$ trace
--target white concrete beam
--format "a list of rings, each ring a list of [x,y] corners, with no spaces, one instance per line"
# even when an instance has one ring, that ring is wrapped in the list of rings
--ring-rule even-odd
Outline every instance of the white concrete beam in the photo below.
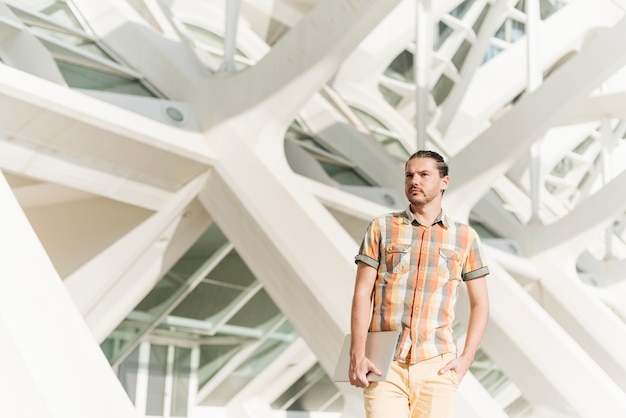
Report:
[[[356,253],[357,245],[336,222],[317,200],[305,191],[283,184],[275,176],[242,140],[228,133],[228,146],[221,150],[222,160],[217,164],[199,198],[238,252],[277,305],[307,342],[325,369],[332,372],[344,336],[349,330],[349,307],[355,271],[349,254]],[[238,169],[243,165],[254,176],[241,176]],[[334,240],[329,241],[324,230],[332,231]],[[315,261],[325,259],[324,266]],[[290,208],[286,214],[281,208]]]
[[[197,110],[203,109],[198,93],[204,81],[209,75],[209,71],[184,41],[166,38],[155,32],[130,4],[121,0],[112,0],[104,2],[94,2],[90,0],[75,0],[74,4],[80,11],[82,16],[102,42],[114,51],[133,69],[144,76],[161,92],[170,99],[193,102]]]
[[[557,124],[565,125],[599,121],[603,118],[607,117],[609,118],[626,119],[626,110],[623,105],[626,100],[626,92],[620,92],[594,96],[581,102],[570,110]]]
[[[85,418],[138,417],[137,413],[66,291],[61,281],[4,178],[0,172],[0,213],[2,220],[0,238],[0,333],[2,340],[0,347],[0,391],[6,395],[0,405],[0,415],[10,417]]]
[[[455,83],[440,109],[441,113],[436,123],[443,137],[445,135],[466,94],[473,80],[473,76],[482,63],[486,53],[490,45],[490,40],[493,35],[499,28],[506,17],[505,11],[516,1],[513,0],[497,0],[491,6],[481,25],[480,30],[477,34],[478,40],[471,48],[461,70],[461,76],[459,82]]]
[[[457,112],[452,119],[444,141],[456,144],[455,148],[462,146],[488,128],[490,119],[519,94],[525,90],[528,75],[523,70],[526,65],[526,39],[523,37],[482,66],[477,70]],[[541,24],[538,31],[541,48],[539,60],[541,68],[545,71],[569,53],[579,50],[581,46],[595,30],[614,26],[623,14],[623,10],[613,2],[602,0],[580,0],[567,5]],[[549,42],[557,38],[560,42]]]
[[[556,247],[565,247],[574,254],[580,254],[588,245],[591,239],[599,234],[607,227],[622,216],[626,210],[626,199],[622,198],[623,192],[626,188],[626,170],[617,176],[595,193],[579,203],[565,216],[551,224],[538,226],[528,226],[526,235],[522,241],[529,255],[537,254]]]
[[[487,278],[489,287],[491,312],[489,325],[482,344],[484,350],[519,388],[534,407],[544,407],[577,417],[620,416],[626,413],[626,393],[603,371],[589,354],[585,352],[541,306],[494,260],[490,260],[489,265],[491,273]],[[467,298],[463,295],[459,300],[459,312],[468,312]],[[585,386],[585,394],[581,397],[580,386]]]
[[[36,148],[19,144],[0,138],[0,169],[16,174],[65,187],[74,190],[78,193],[87,193],[93,196],[100,196],[150,210],[159,210],[171,196],[173,192],[114,174],[105,172],[73,162],[69,162],[54,155],[41,152]],[[42,201],[42,196],[37,196],[37,202],[25,203],[39,205]],[[22,193],[18,193],[18,197],[24,197]]]
[[[67,85],[56,64],[52,55],[39,40],[29,30],[7,5],[0,3],[0,57],[4,63],[10,66],[35,75],[42,78],[61,85]],[[27,50],[28,54],[23,53]]]
[[[109,174],[144,183],[171,191],[176,190],[208,168],[214,157],[200,134],[166,125],[69,89],[7,66],[0,66],[0,131],[6,141],[47,154],[53,154],[59,158]],[[27,159],[19,169],[11,168],[15,172],[23,172],[29,164]]]
[[[346,2],[339,2],[332,0],[322,0],[292,29],[253,67],[227,78],[211,80],[211,97],[216,98],[232,96],[238,99],[215,104],[222,118],[230,118],[236,115],[246,121],[235,125],[242,136],[251,138],[257,136],[269,119],[286,128],[306,102],[330,80],[341,63],[367,34],[374,27],[389,13],[399,0],[384,1],[376,0],[353,0]],[[303,39],[315,39],[315,42],[302,42]],[[298,85],[297,90],[292,87]],[[274,110],[281,109],[281,113]]]
[[[92,332],[98,341],[103,341],[124,318],[145,296],[154,286],[163,273],[163,259],[169,243],[177,229],[186,208],[195,197],[205,181],[206,176],[200,176],[182,189],[158,212],[82,266],[65,279],[65,285]]]
[[[452,181],[447,193],[448,207],[454,210],[458,207],[471,208],[489,189],[497,177],[504,174],[522,154],[526,153],[533,142],[560,119],[577,103],[589,95],[591,91],[612,74],[626,64],[626,55],[622,53],[623,45],[622,41],[626,35],[626,17],[613,27],[603,32],[581,49],[580,53],[568,61],[547,79],[537,90],[521,99],[518,103],[475,140],[449,160],[450,167],[455,167],[454,178],[463,180]],[[456,216],[462,219],[467,218],[467,212]],[[595,62],[592,67],[588,62]]]
[[[626,323],[620,318],[600,299],[590,292],[588,287],[582,283],[576,271],[576,263],[577,253],[572,253],[570,249],[566,247],[545,251],[533,258],[533,262],[541,272],[542,305],[594,360],[604,371],[622,390],[626,395],[626,358],[623,353],[626,345]]]

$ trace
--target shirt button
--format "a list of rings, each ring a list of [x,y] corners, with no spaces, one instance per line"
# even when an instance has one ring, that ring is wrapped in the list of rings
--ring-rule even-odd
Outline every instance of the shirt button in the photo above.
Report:
[[[423,286],[419,286],[418,288],[419,290],[423,290]]]

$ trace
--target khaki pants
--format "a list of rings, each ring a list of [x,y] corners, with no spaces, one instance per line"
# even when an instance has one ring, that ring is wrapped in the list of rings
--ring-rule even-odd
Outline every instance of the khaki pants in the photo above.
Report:
[[[449,353],[411,365],[394,361],[386,381],[372,382],[364,391],[366,418],[453,418],[454,410],[459,382],[455,372],[451,370],[439,376],[438,371],[457,355]]]

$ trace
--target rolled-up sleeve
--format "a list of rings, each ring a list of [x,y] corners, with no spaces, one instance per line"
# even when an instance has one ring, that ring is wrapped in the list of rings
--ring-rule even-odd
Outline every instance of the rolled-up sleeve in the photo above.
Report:
[[[378,269],[380,262],[380,255],[379,247],[380,249],[381,232],[380,230],[379,217],[370,222],[365,234],[357,255],[355,257],[355,262],[363,262],[376,269]]]
[[[482,252],[480,240],[476,232],[471,227],[469,239],[472,241],[463,267],[462,280],[466,281],[478,278],[489,274],[489,270],[486,264],[486,261]]]

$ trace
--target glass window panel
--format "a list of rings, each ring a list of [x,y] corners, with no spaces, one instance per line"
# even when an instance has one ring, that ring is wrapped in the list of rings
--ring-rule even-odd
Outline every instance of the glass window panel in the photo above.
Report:
[[[319,363],[317,363],[312,367],[272,403],[272,407],[276,409],[283,409],[294,410],[290,407],[298,402],[299,393],[303,391],[314,382],[320,379],[322,374],[324,373]]]
[[[367,127],[371,129],[376,127],[379,128],[388,129],[385,125],[376,118],[367,112],[355,107],[351,107],[351,108],[355,114]]]
[[[326,171],[329,176],[341,184],[345,185],[364,186],[371,186],[371,184],[355,171],[353,168],[344,166],[326,161],[320,161],[322,168]]]
[[[276,339],[271,336],[266,341],[257,348],[251,356],[219,385],[201,404],[205,405],[222,406],[229,402],[232,397],[236,394],[244,387],[262,370],[284,350],[289,343],[280,339]]]
[[[175,274],[168,272],[155,286],[143,300],[139,304],[134,310],[148,313],[158,308],[167,301],[170,296],[184,286],[185,280],[188,277],[181,277],[182,275]]]
[[[148,371],[148,381],[146,407],[146,415],[151,415],[162,416],[164,412],[164,404],[165,384],[167,369],[167,355],[168,347],[154,344],[150,348],[150,355]]]
[[[565,157],[554,167],[551,173],[553,176],[561,178],[565,178],[568,173],[573,169],[573,164],[572,160],[566,157]]]
[[[187,251],[181,259],[169,271],[186,276],[193,274],[201,265],[221,247],[228,242],[226,238],[214,222],[198,239]]]
[[[502,236],[493,231],[493,230],[481,222],[476,221],[470,218],[470,225],[477,233],[481,238],[502,238]]]
[[[446,24],[442,21],[439,21],[438,26],[438,37],[436,40],[434,47],[435,50],[439,50],[449,36],[452,34],[453,30]]]
[[[222,283],[241,288],[246,288],[256,280],[254,276],[240,256],[235,251],[231,251],[222,261],[207,277],[209,280]]]
[[[100,347],[103,352],[108,359],[110,359],[114,353],[115,351],[116,340],[112,338],[107,338],[106,340],[101,343]]]
[[[442,75],[437,82],[434,87],[432,91],[433,96],[435,101],[437,105],[441,104],[449,94],[451,90],[454,85],[454,82],[446,76]]]
[[[401,144],[399,140],[388,135],[383,131],[388,131],[388,128],[376,118],[370,114],[356,107],[351,107],[355,114],[370,130],[375,138],[385,147],[389,154],[398,159],[403,163],[408,158],[409,154],[405,147]]]
[[[201,387],[207,383],[215,374],[219,370],[240,350],[241,346],[240,344],[209,344],[200,346],[200,356],[198,374],[198,378],[199,386]]]
[[[483,61],[483,63],[489,61],[501,52],[503,51],[503,49],[493,45],[491,45],[488,49]]]
[[[462,44],[461,44],[452,58],[452,62],[457,70],[460,72],[470,50],[472,46],[467,40],[463,40]]]
[[[508,42],[513,43],[522,37],[525,33],[525,27],[524,23],[519,22],[512,19],[507,19],[495,34],[494,37],[504,40]]]
[[[318,142],[313,135],[307,132],[301,127],[294,122],[288,129],[285,135],[285,139],[293,139],[305,144],[311,148],[318,149],[324,153],[333,153]]]
[[[189,249],[185,254],[161,280],[154,287],[129,316],[118,327],[108,338],[120,343],[109,346],[106,352],[110,362],[115,360],[120,353],[125,351],[131,342],[135,341],[138,335],[144,331],[159,316],[171,308],[177,295],[187,289],[190,277],[195,272],[220,248],[226,243],[226,238],[214,223],[207,230]],[[207,300],[203,300],[202,304],[207,304]]]
[[[205,320],[217,315],[231,303],[242,291],[242,289],[207,283],[200,283],[172,312],[172,316],[182,317],[200,320]]]
[[[54,0],[13,0],[14,2],[34,11],[44,14],[67,26],[83,29],[76,17],[66,2]]]
[[[142,96],[156,97],[156,95],[142,85],[139,80],[127,78],[121,76],[103,72],[98,70],[60,60],[57,60],[57,64],[65,80],[70,87],[95,90],[105,91]]]
[[[379,84],[378,88],[381,93],[383,97],[389,104],[395,108],[401,102],[403,97],[399,94],[385,86],[381,84]]]
[[[93,41],[89,39],[78,36],[60,32],[52,29],[36,26],[31,26],[33,32],[36,32],[48,35],[66,44],[72,45],[85,51],[111,61],[115,60],[109,55]]]
[[[511,417],[529,417],[533,415],[532,411],[533,411],[532,405],[524,398],[518,398],[507,406],[504,410],[507,415]]]
[[[137,376],[139,368],[139,349],[136,349],[119,365],[117,375],[120,382],[134,405],[136,399],[137,381]]]
[[[212,69],[216,69],[223,61],[224,49],[224,41],[222,37],[210,31],[198,26],[188,23],[184,23],[190,34],[193,39],[200,44],[196,51],[204,63]],[[236,71],[242,71],[250,66],[251,62],[243,51],[237,48],[233,58]]]
[[[195,40],[210,47],[214,48],[217,50],[224,51],[224,39],[220,36],[216,34],[198,26],[188,23],[184,23],[188,30]],[[247,57],[240,49],[236,48],[235,55],[241,57]]]
[[[327,375],[321,369],[322,376],[295,401],[288,409],[294,411],[317,411],[323,408],[337,393],[338,389]]]
[[[186,417],[188,410],[191,368],[191,349],[178,347],[175,350],[175,354],[173,368],[172,391],[171,415],[177,417]]]
[[[482,9],[481,13],[472,26],[474,33],[478,34],[491,7],[491,6],[492,5],[488,4]]]
[[[466,0],[450,12],[450,15],[459,19],[462,19],[469,10],[473,4],[474,4],[475,0]]]
[[[409,153],[406,148],[402,145],[398,139],[378,134],[375,134],[375,137],[377,137],[390,154],[401,162],[404,167],[405,161],[409,158]]]
[[[235,314],[228,323],[230,325],[240,326],[248,328],[264,328],[268,325],[274,322],[276,317],[280,312],[265,290],[261,289],[254,297]]]
[[[218,315],[223,309],[227,308],[232,301],[256,281],[255,277],[245,264],[239,255],[232,250],[210,273],[206,278],[204,282],[200,283],[184,300],[177,308],[173,310],[171,315],[203,320],[208,319],[215,315]]]
[[[414,83],[413,58],[413,54],[409,51],[405,50],[396,57],[385,71],[385,75],[393,79],[401,81],[406,82]]]

